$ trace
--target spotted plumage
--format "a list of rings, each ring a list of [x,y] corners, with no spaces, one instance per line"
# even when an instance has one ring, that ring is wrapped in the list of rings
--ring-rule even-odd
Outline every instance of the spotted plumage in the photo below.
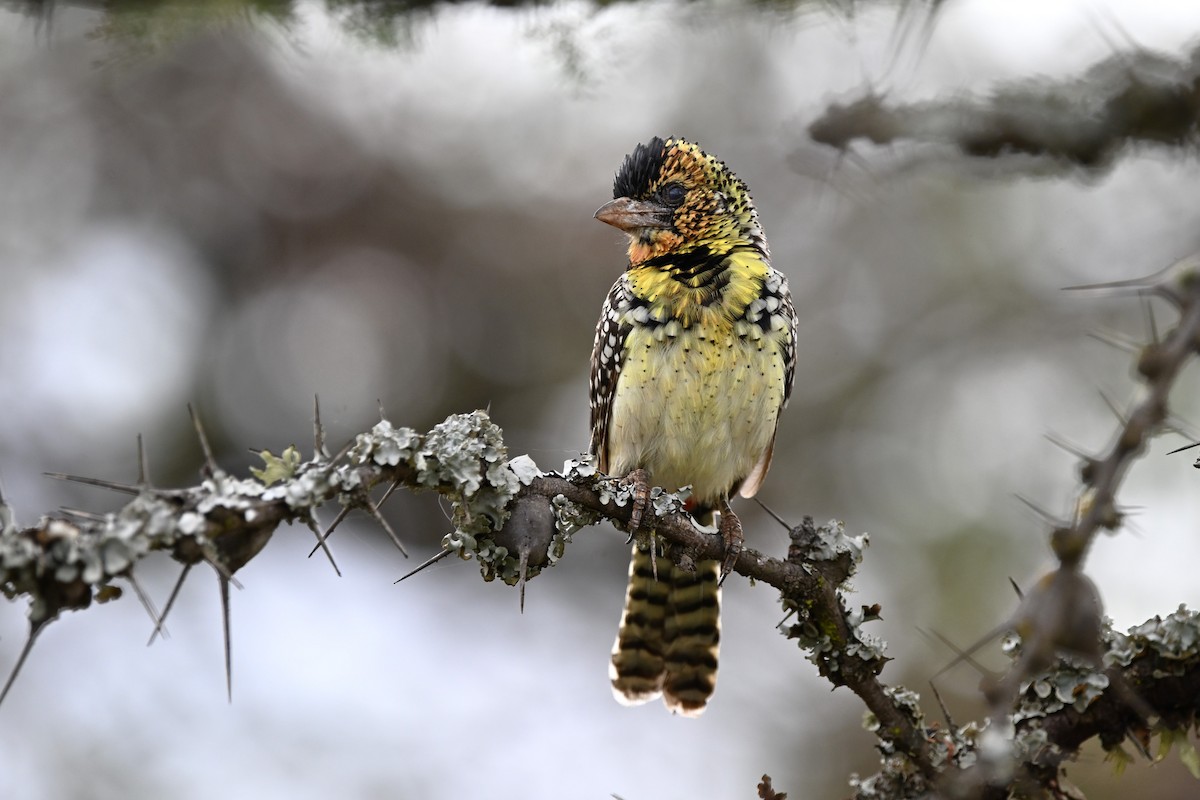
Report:
[[[629,265],[608,294],[596,329],[590,382],[592,449],[603,471],[619,477],[641,469],[651,483],[672,490],[691,485],[694,516],[708,525],[719,511],[723,534],[736,519],[726,504],[733,492],[748,497],[756,493],[770,465],[778,415],[791,393],[795,369],[796,317],[784,275],[770,267],[768,247],[746,185],[721,162],[686,140],[654,138],[627,156],[614,181],[614,198],[595,215],[627,233]],[[688,715],[700,714],[715,686],[719,636],[718,562],[702,562],[691,572],[660,559],[656,582],[649,554],[635,547],[625,609],[610,668],[614,692],[621,702],[640,703],[662,694],[669,709]]]

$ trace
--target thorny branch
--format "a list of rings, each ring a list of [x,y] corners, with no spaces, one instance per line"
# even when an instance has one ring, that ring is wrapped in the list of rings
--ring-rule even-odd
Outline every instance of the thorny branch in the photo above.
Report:
[[[1076,518],[1072,525],[1055,528],[1052,535],[1052,547],[1064,568],[1081,564],[1092,541],[1100,529],[1116,530],[1122,524],[1122,516],[1115,504],[1117,490],[1126,472],[1151,437],[1162,428],[1168,417],[1168,396],[1178,374],[1200,345],[1200,277],[1194,272],[1200,265],[1200,260],[1190,258],[1179,262],[1163,273],[1140,281],[1079,288],[1124,290],[1153,294],[1166,300],[1180,311],[1180,320],[1162,341],[1152,341],[1138,353],[1137,372],[1144,381],[1142,396],[1123,420],[1107,453],[1098,458],[1084,458],[1079,474],[1085,491],[1079,499]]]
[[[1011,648],[1017,663],[989,694],[994,710],[987,721],[942,729],[925,723],[915,693],[879,681],[886,660],[882,643],[862,628],[879,615],[879,606],[848,606],[846,583],[862,559],[866,536],[847,536],[836,521],[817,527],[809,517],[790,530],[791,545],[784,559],[744,549],[735,561],[734,571],[777,588],[791,619],[780,630],[800,644],[823,677],[854,692],[867,706],[884,764],[880,774],[851,781],[859,798],[1002,796],[1025,780],[1042,787],[1060,786],[1059,766],[1085,739],[1098,735],[1105,747],[1194,726],[1200,707],[1200,615],[1183,609],[1123,634],[1102,630],[1098,594],[1079,569],[1097,528],[1118,526],[1116,491],[1131,462],[1166,419],[1166,397],[1184,362],[1200,345],[1200,262],[1193,259],[1151,278],[1117,286],[1162,296],[1180,309],[1180,322],[1164,339],[1145,346],[1137,364],[1147,387],[1105,456],[1083,462],[1083,492],[1074,522],[1056,527],[1052,540],[1062,566],[1031,590],[1007,626],[1022,637]],[[141,462],[135,485],[60,475],[127,493],[133,498],[114,514],[44,518],[32,527],[18,528],[8,507],[0,503],[0,588],[8,598],[29,601],[30,636],[0,697],[6,692],[42,628],[64,612],[120,596],[117,582],[129,582],[144,601],[158,631],[179,587],[158,615],[135,581],[134,569],[149,552],[165,552],[185,569],[204,562],[216,570],[224,588],[265,545],[281,523],[300,522],[314,531],[321,548],[347,510],[359,507],[380,521],[379,506],[397,487],[434,490],[452,500],[454,531],[444,538],[442,554],[476,559],[485,579],[521,585],[563,556],[573,532],[605,519],[624,528],[632,510],[631,488],[620,480],[599,474],[588,457],[568,462],[561,472],[544,472],[525,456],[509,459],[499,429],[482,411],[451,416],[425,435],[382,421],[331,457],[324,448],[324,431],[316,414],[314,456],[305,462],[293,448],[280,455],[261,453],[265,466],[248,478],[233,477],[217,467],[197,419],[196,426],[207,458],[200,484],[179,490],[153,487]],[[693,524],[680,496],[653,489],[648,512],[655,535],[673,560],[719,559],[723,555],[720,537]],[[332,525],[321,531],[314,512],[326,503],[342,506]]]
[[[1124,148],[1144,144],[1177,147],[1195,143],[1200,114],[1200,46],[1182,59],[1142,50],[1115,54],[1093,66],[1080,78],[1055,83],[1045,78],[1000,87],[989,98],[967,97],[908,104],[891,104],[885,96],[873,93],[847,103],[832,104],[807,129],[813,141],[845,151],[859,138],[881,146],[905,142],[950,146],[972,159],[993,159],[1013,155],[1033,157],[1033,169],[1072,169],[1102,172],[1111,166]]]
[[[378,511],[369,494],[373,487],[388,484],[436,491],[452,499],[455,530],[445,538],[443,551],[477,559],[486,578],[521,584],[561,556],[572,532],[603,519],[627,524],[632,506],[630,490],[620,481],[598,474],[588,459],[569,463],[563,473],[541,473],[526,456],[508,461],[499,430],[483,412],[452,416],[425,435],[382,421],[333,458],[322,455],[322,431],[318,422],[315,458],[302,464],[298,453],[262,454],[267,466],[252,478],[236,478],[221,471],[210,456],[201,485],[185,489],[157,489],[145,481],[133,486],[78,478],[136,496],[123,509],[100,518],[46,518],[32,528],[9,527],[0,538],[0,587],[10,599],[30,599],[31,644],[42,627],[68,609],[80,609],[113,595],[116,580],[131,581],[137,562],[151,551],[165,551],[187,569],[203,560],[215,568],[224,583],[261,550],[282,521],[312,524],[322,546],[331,532],[315,528],[313,511],[326,502]],[[734,565],[737,572],[776,587],[799,620],[788,632],[812,650],[814,661],[831,681],[856,691],[885,726],[886,739],[932,772],[921,734],[875,678],[885,662],[881,646],[858,628],[869,616],[847,612],[839,589],[859,562],[864,541],[845,536],[838,525],[817,529],[809,519],[793,532],[793,545],[785,561],[744,549]],[[721,558],[721,538],[696,528],[678,496],[655,490],[652,494],[653,528],[677,560]]]

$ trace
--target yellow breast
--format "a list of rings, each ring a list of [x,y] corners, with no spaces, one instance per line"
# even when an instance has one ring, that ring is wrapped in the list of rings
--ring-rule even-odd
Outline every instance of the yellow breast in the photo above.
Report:
[[[693,497],[701,504],[714,504],[748,475],[773,440],[777,416],[785,395],[785,364],[778,337],[783,331],[763,330],[758,324],[727,320],[724,324],[695,325],[685,328],[674,320],[654,327],[637,327],[627,336],[625,360],[616,386],[609,432],[611,474],[621,475],[639,467],[648,471],[651,482],[672,490],[691,484]]]

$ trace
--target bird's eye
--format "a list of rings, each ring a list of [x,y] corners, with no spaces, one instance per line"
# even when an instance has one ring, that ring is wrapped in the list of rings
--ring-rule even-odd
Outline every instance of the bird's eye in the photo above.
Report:
[[[686,195],[686,191],[682,185],[678,183],[669,183],[661,189],[660,196],[662,201],[671,207],[679,207],[683,202]]]

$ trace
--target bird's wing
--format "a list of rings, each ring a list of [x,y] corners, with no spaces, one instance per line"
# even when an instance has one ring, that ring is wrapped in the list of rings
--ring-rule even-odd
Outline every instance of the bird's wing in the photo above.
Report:
[[[596,329],[592,355],[589,388],[591,419],[591,437],[590,452],[598,458],[597,468],[602,472],[607,472],[609,456],[608,431],[617,381],[625,354],[624,343],[632,326],[622,323],[623,308],[627,307],[632,295],[626,276],[622,275],[614,284],[605,301]]]
[[[776,432],[778,423],[779,413],[786,406],[791,395],[794,383],[796,359],[796,342],[798,321],[794,305],[785,276],[773,268],[764,285],[764,293],[778,298],[780,302],[778,313],[783,317],[786,327],[787,333],[780,341],[781,354],[784,367],[784,393],[776,418]],[[769,469],[772,460],[775,435],[774,432],[769,443],[750,472],[737,488],[740,495],[747,498],[753,497],[758,491]]]

